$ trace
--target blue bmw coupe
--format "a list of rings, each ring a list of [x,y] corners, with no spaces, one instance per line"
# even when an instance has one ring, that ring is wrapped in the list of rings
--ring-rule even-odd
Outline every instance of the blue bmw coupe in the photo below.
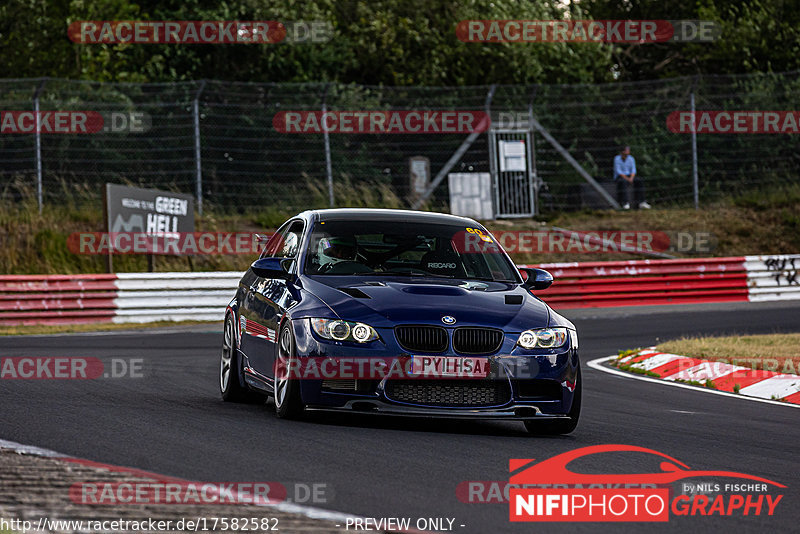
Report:
[[[220,388],[224,401],[263,401],[272,396],[278,417],[295,418],[312,411],[335,411],[425,417],[506,419],[522,421],[529,432],[537,434],[564,434],[574,431],[580,414],[582,385],[576,327],[530,292],[548,288],[554,280],[546,270],[517,268],[486,227],[471,219],[444,214],[398,210],[360,209],[333,209],[303,212],[287,221],[268,241],[262,253],[243,276],[226,312],[220,368]]]

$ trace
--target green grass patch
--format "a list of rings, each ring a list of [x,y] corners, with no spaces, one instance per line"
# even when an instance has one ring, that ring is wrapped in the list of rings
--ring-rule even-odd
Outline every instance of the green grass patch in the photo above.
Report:
[[[129,323],[121,324],[111,323],[89,324],[43,325],[22,325],[16,326],[0,325],[0,336],[23,335],[38,335],[103,331],[130,330],[141,330],[155,328],[194,325],[199,325],[204,324],[210,327],[217,324],[217,322],[202,321],[158,321],[147,323]]]
[[[648,376],[658,378],[660,378],[660,375],[656,373],[649,370],[645,370],[628,364],[621,364],[616,361],[613,365],[619,369],[623,371],[639,375]]]
[[[717,389],[715,385],[712,380],[708,379],[704,381],[690,380],[680,379],[676,379],[673,381],[682,383],[699,387],[703,387],[709,389]]]
[[[711,252],[703,252],[700,256],[719,256],[796,253],[800,248],[800,185],[752,191],[703,205],[703,209],[681,208],[624,211],[602,210],[549,214],[547,224],[531,219],[485,221],[491,232],[510,231],[546,231],[550,225],[581,231],[608,231],[707,232],[716,236],[716,248]],[[0,272],[7,274],[49,274],[100,273],[105,271],[105,258],[98,256],[72,254],[66,246],[68,236],[74,232],[104,232],[101,202],[92,191],[80,191],[79,187],[65,188],[63,202],[46,202],[43,213],[39,214],[34,191],[24,186],[15,187],[23,198],[11,201],[8,195],[0,193]],[[213,199],[206,199],[204,216],[196,215],[196,231],[269,233],[300,209],[287,209],[281,202],[266,203],[262,209],[244,209],[214,205]],[[362,207],[407,208],[408,200],[398,196],[393,188],[385,183],[361,181],[343,175],[335,181],[334,195],[336,207]],[[182,271],[245,270],[254,257],[247,255],[215,255],[184,257],[158,255],[155,259],[155,271]],[[635,259],[640,256],[622,253],[577,254],[573,253],[537,254],[511,254],[517,263]],[[328,192],[325,183],[301,178],[293,195],[303,199],[305,209],[328,207]],[[118,272],[143,272],[147,270],[147,258],[142,255],[114,255],[114,269]],[[674,253],[680,257],[698,256],[697,253]]]
[[[676,379],[674,381],[679,383],[696,386],[699,387],[704,387],[704,384],[701,382],[696,380]]]
[[[485,222],[492,232],[504,230],[546,231],[551,226],[586,232],[647,231],[670,233],[679,232],[704,232],[713,235],[712,251],[708,252],[668,252],[678,257],[715,257],[766,254],[794,254],[800,250],[800,186],[792,185],[781,187],[769,187],[723,198],[712,203],[702,202],[700,210],[685,208],[660,209],[657,205],[651,210],[614,211],[608,210],[583,211],[551,214],[540,221],[528,220],[503,220]],[[572,254],[567,253],[537,254],[512,254],[515,261],[523,263],[636,259],[641,257],[632,254],[614,253]]]
[[[622,350],[622,349],[618,350],[618,359],[624,358],[625,357],[630,356],[639,352],[643,349],[639,348],[635,348],[637,349]]]

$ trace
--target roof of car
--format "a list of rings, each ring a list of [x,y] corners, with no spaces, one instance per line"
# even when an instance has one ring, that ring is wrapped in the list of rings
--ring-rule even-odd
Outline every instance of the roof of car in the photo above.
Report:
[[[316,214],[321,221],[344,220],[400,221],[411,221],[428,223],[471,224],[476,224],[474,220],[463,217],[433,212],[393,209],[338,208],[340,209],[326,209],[309,211],[308,214]]]

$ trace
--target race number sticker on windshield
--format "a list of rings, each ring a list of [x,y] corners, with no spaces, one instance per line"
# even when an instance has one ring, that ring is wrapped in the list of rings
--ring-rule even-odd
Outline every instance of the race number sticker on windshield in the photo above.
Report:
[[[422,356],[416,355],[412,357],[412,374],[433,377],[483,378],[488,376],[490,367],[490,363],[488,359],[484,358],[439,356]]]
[[[471,233],[476,235],[482,240],[486,242],[491,243],[493,242],[491,236],[484,234],[482,230],[475,228],[466,228],[466,232]]]

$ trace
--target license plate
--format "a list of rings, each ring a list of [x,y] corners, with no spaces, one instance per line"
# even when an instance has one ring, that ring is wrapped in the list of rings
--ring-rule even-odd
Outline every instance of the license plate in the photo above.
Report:
[[[490,366],[489,360],[485,358],[442,356],[424,356],[416,355],[412,357],[412,374],[430,377],[483,378],[488,377]]]

